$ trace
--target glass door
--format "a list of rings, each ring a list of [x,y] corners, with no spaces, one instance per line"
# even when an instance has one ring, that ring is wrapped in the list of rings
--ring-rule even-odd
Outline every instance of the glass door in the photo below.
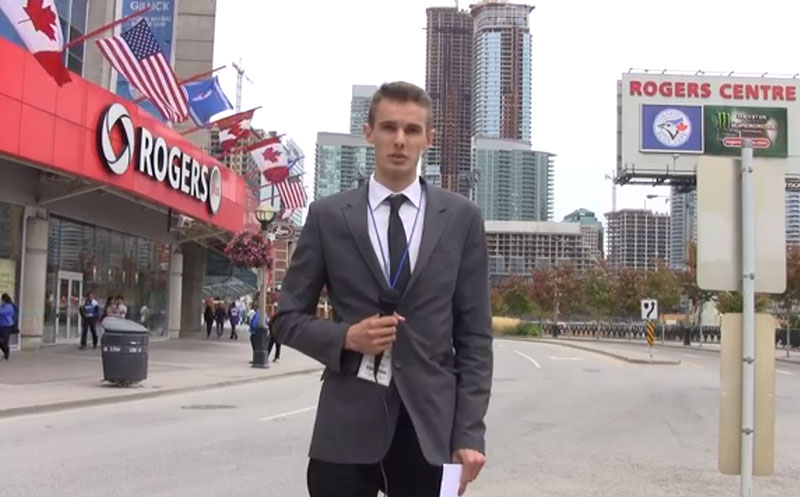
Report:
[[[56,289],[56,303],[55,330],[56,342],[71,342],[80,337],[81,329],[81,320],[79,310],[81,303],[82,296],[83,274],[64,271],[59,271]]]

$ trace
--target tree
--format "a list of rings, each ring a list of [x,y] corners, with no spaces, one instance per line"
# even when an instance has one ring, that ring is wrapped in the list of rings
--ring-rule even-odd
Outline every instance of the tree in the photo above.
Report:
[[[676,272],[670,269],[661,261],[655,270],[647,272],[645,277],[644,292],[643,298],[651,298],[656,299],[662,312],[668,311],[676,307],[679,302],[681,293],[681,285]]]
[[[492,316],[505,316],[509,312],[508,307],[503,299],[503,295],[499,289],[493,288],[490,293],[492,312]]]
[[[594,318],[609,317],[613,312],[612,285],[611,276],[606,266],[602,264],[594,267],[588,270],[583,279],[583,308],[586,314]]]
[[[743,298],[741,292],[720,292],[718,295],[718,310],[721,314],[732,313],[741,313],[743,306]],[[770,303],[770,299],[766,295],[760,294],[756,294],[755,299],[755,311],[760,312],[764,311]]]
[[[514,277],[507,280],[501,287],[498,292],[502,302],[502,307],[498,303],[498,307],[504,309],[506,313],[512,316],[529,316],[533,314],[534,309],[528,295],[529,291],[529,283],[522,278]]]
[[[583,290],[582,275],[570,264],[541,269],[535,269],[532,273],[532,281],[530,287],[530,300],[546,315],[552,313],[553,319],[558,320],[560,314],[573,314],[581,311],[582,305],[582,294]]]
[[[640,308],[640,301],[644,293],[643,291],[645,279],[644,275],[640,272],[627,268],[622,268],[614,272],[611,286],[613,303],[611,307],[614,315],[621,317],[635,317],[639,314]]]
[[[800,304],[800,246],[793,245],[787,248],[786,257],[786,273],[787,279],[785,292],[780,297],[780,301],[787,314],[791,315],[794,307]]]
[[[702,309],[703,303],[712,299],[714,292],[706,290],[700,289],[697,283],[697,247],[695,242],[690,242],[688,248],[688,260],[687,269],[679,273],[679,281],[684,294],[689,298],[692,304],[692,308],[698,310],[697,325],[701,325]]]

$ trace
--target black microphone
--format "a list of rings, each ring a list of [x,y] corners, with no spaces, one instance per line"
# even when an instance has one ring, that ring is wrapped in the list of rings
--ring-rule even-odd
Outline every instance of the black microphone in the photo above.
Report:
[[[393,315],[396,311],[399,305],[401,298],[400,292],[395,289],[390,288],[381,290],[379,298],[380,317]],[[383,351],[375,355],[374,370],[373,372],[376,382],[379,369],[383,355]]]

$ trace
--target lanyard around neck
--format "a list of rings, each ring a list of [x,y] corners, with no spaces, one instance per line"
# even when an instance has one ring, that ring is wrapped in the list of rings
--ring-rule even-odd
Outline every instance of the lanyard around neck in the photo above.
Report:
[[[387,276],[387,282],[392,290],[396,289],[397,284],[402,273],[402,269],[409,256],[410,245],[414,236],[420,212],[423,207],[424,190],[421,186],[419,202],[412,227],[411,233],[406,242],[404,251],[397,269],[396,274],[392,277],[383,246],[369,197],[369,192],[367,188],[367,199],[368,207],[373,227],[378,243],[385,272]],[[387,246],[388,244],[388,236],[387,238]]]

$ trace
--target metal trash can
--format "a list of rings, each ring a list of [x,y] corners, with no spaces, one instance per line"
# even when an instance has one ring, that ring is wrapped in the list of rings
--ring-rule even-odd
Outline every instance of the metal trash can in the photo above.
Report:
[[[122,386],[128,386],[139,382],[147,378],[148,362],[148,349],[149,333],[147,329],[134,321],[112,317],[107,317],[101,322],[104,330],[101,340],[101,346],[104,380]]]

